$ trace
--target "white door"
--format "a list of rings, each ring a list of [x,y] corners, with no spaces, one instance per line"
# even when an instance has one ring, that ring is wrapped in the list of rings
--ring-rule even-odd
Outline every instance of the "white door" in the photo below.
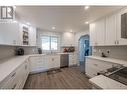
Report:
[[[116,45],[116,41],[117,37],[116,39],[117,36],[116,31],[116,27],[117,21],[116,23],[117,18],[116,14],[112,14],[114,15],[110,15],[106,17],[106,35],[105,44],[108,45]]]

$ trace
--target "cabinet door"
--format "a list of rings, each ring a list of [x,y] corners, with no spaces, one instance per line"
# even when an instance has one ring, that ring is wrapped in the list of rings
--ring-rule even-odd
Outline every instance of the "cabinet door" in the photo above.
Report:
[[[117,16],[117,44],[120,45],[127,45],[127,39],[126,38],[122,38],[121,35],[121,15],[125,13],[127,13],[127,9],[122,9],[124,10],[120,10],[122,11],[118,13]]]
[[[96,62],[91,59],[86,58],[88,59],[86,59],[85,69],[85,73],[91,78],[97,75],[98,72],[100,71],[96,65],[92,63],[94,63]]]
[[[96,39],[97,41],[96,36],[95,27],[95,23],[91,23],[90,26],[90,44],[91,46],[95,46],[96,44]]]
[[[45,61],[47,68],[48,69],[55,68],[59,68],[60,66],[60,55],[46,55],[46,63]]]
[[[29,61],[30,59],[30,70],[31,74],[33,72],[38,72],[43,71],[47,69],[47,65],[46,67],[47,64],[45,62],[45,57],[43,56],[38,56],[40,57],[34,56],[36,57],[30,57]]]
[[[11,45],[19,45],[20,40],[19,37],[19,25],[20,24],[16,23],[11,22],[13,23],[6,22],[2,22],[4,23],[0,23],[0,30],[1,28],[0,33],[0,44]]]
[[[101,60],[89,58],[86,58],[86,62],[85,69],[87,75],[91,77],[92,77],[96,76],[98,72],[105,70],[112,67],[112,65],[116,65],[117,66],[115,63],[107,62]]]
[[[53,68],[59,68],[60,66],[60,55],[56,55],[51,58],[53,58],[52,62],[53,64]]]
[[[15,88],[19,89],[22,89],[24,86],[28,76],[29,72],[29,63],[27,59],[23,64],[23,65],[18,68],[20,68],[19,71],[19,75],[18,73],[19,79],[18,78],[19,81],[18,86]]]
[[[117,34],[116,33],[116,27],[117,21],[116,23],[117,17],[117,15],[115,14],[111,15],[106,17],[106,35],[105,44],[108,45],[116,45]]]
[[[97,41],[96,46],[101,46],[105,45],[105,18],[101,19],[100,19],[95,22],[95,29],[96,37]]]
[[[76,65],[76,59],[75,54],[69,54],[69,66]]]
[[[29,36],[29,45],[32,46],[36,46],[36,28],[34,27],[30,27]]]
[[[17,85],[16,76],[17,73],[14,71],[11,76],[8,76],[6,81],[6,78],[5,80],[1,86],[0,88],[3,89],[15,89]]]

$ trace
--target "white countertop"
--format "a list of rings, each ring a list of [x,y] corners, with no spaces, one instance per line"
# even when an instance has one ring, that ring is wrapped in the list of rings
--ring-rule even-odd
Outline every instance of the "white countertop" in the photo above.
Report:
[[[126,60],[122,60],[113,58],[106,57],[106,58],[98,56],[87,56],[87,58],[91,58],[104,61],[114,63],[123,65],[127,67],[127,61]]]
[[[8,58],[7,58],[0,60],[0,83],[10,74],[17,68],[27,59],[32,56],[42,56],[46,54],[32,54],[30,55],[16,56],[15,56]]]
[[[7,58],[0,60],[0,83],[9,75],[17,68],[27,59],[30,57],[37,56],[43,56],[48,54],[32,54],[30,55],[16,56],[12,56],[14,57]],[[64,53],[60,53],[58,54],[62,54]]]
[[[25,61],[29,56],[19,56],[15,57],[9,58],[9,60],[5,61],[0,63],[0,83],[11,73]]]
[[[102,75],[98,75],[100,76],[96,76],[88,80],[92,83],[92,84],[100,88],[105,89],[127,89],[127,86],[121,83],[107,77]]]

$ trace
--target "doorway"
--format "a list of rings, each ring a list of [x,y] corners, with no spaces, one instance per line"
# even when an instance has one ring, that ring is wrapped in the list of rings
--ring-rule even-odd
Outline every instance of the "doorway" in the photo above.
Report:
[[[90,43],[89,39],[89,35],[83,35],[85,36],[81,36],[79,40],[79,59],[80,71],[83,73],[85,73],[85,64],[86,56],[92,55],[92,46],[91,48],[89,43]]]

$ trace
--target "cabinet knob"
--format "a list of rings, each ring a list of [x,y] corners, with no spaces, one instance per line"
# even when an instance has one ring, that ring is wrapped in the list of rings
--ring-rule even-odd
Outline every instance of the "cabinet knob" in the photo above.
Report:
[[[27,65],[25,65],[25,71],[27,69]]]
[[[119,44],[119,41],[117,39],[117,44]]]
[[[13,40],[13,44],[16,44],[16,40]]]
[[[54,61],[54,58],[52,58],[52,61]]]
[[[116,45],[116,40],[115,43]]]
[[[11,88],[14,89],[15,89],[16,85],[16,84]]]

